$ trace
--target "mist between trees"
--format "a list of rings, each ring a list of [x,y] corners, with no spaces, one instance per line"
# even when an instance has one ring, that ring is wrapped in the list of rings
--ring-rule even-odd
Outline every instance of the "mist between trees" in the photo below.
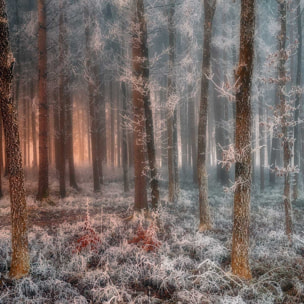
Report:
[[[243,280],[253,279],[250,264],[250,203],[252,195],[267,197],[268,192],[281,189],[277,199],[282,208],[282,220],[285,224],[286,243],[292,246],[294,233],[293,214],[293,204],[303,205],[304,164],[302,155],[304,147],[303,135],[302,32],[303,5],[302,1],[203,0],[167,1],[153,0],[90,0],[81,1],[59,0],[33,0],[21,1],[14,0],[6,2],[8,15],[11,48],[15,59],[13,86],[11,91],[18,114],[20,142],[25,179],[37,182],[35,193],[37,201],[49,204],[69,196],[71,191],[82,192],[83,184],[87,182],[98,197],[102,197],[110,183],[122,183],[125,193],[134,193],[132,213],[127,220],[136,220],[143,211],[147,219],[166,202],[173,205],[180,203],[180,193],[187,186],[196,194],[194,201],[197,206],[197,230],[203,234],[217,229],[212,218],[215,206],[209,206],[210,191],[220,191],[223,196],[230,195],[234,202],[232,223],[231,262],[232,273]],[[1,177],[12,176],[10,168],[10,151],[5,152],[7,137],[4,110],[1,105],[2,115],[0,149]],[[90,174],[82,175],[87,168],[91,169]],[[25,266],[20,277],[29,270]],[[1,103],[7,102],[1,95]]]

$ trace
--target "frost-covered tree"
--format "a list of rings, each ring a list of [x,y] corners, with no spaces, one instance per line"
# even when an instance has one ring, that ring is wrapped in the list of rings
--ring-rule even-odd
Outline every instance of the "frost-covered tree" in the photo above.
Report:
[[[11,263],[10,276],[17,279],[22,277],[28,274],[30,268],[28,246],[27,221],[27,215],[23,172],[17,116],[16,105],[13,99],[12,86],[14,58],[10,48],[9,40],[8,21],[6,11],[5,0],[0,0],[0,104],[4,130],[7,160],[7,164],[10,188],[11,206],[12,232],[12,259]]]
[[[199,231],[203,231],[211,229],[211,221],[209,204],[208,199],[208,185],[207,162],[207,130],[208,108],[208,97],[209,81],[211,48],[212,28],[212,24],[216,6],[216,0],[204,0],[204,7],[205,16],[204,27],[204,38],[203,55],[201,87],[200,112],[199,115],[198,138],[198,164],[197,162],[199,193],[200,221]]]
[[[254,52],[255,16],[255,0],[241,0],[241,6],[240,29],[240,45],[239,62],[235,74],[237,88],[236,89],[236,115],[235,138],[235,157],[236,161],[235,168],[235,183],[232,244],[232,259],[231,257],[232,272],[239,277],[247,279],[251,279],[251,273],[249,263],[249,233],[250,211],[251,177],[251,125],[252,121],[251,116],[251,86]]]
[[[48,197],[49,193],[49,188],[48,173],[49,169],[48,156],[49,151],[48,146],[48,134],[49,130],[48,126],[49,114],[48,110],[47,91],[47,34],[46,11],[46,5],[44,0],[38,0],[38,74],[38,96],[39,102],[38,106],[39,108],[39,171],[38,190],[37,199],[42,200]]]
[[[144,175],[143,176],[145,165],[145,106],[144,102],[147,92],[147,79],[143,63],[147,58],[145,53],[144,40],[145,39],[144,35],[147,35],[146,24],[144,13],[144,5],[143,0],[135,0],[134,5],[134,12],[132,28],[132,46],[133,86],[132,90],[133,110],[133,138],[134,160],[134,177],[135,187],[134,208],[136,211],[148,208],[147,198],[146,179]]]

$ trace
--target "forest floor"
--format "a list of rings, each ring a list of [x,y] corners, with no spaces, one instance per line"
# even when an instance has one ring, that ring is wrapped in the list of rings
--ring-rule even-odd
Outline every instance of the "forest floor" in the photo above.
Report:
[[[182,186],[178,202],[174,204],[167,203],[165,187],[162,188],[162,201],[158,210],[150,214],[148,220],[139,215],[131,221],[126,220],[132,213],[133,193],[123,193],[122,183],[114,182],[105,184],[100,195],[91,191],[91,184],[82,180],[80,193],[68,188],[69,196],[64,199],[58,199],[58,193],[53,194],[50,203],[37,203],[34,194],[36,185],[27,182],[29,218],[29,238],[31,261],[31,272],[29,276],[15,282],[8,280],[7,275],[10,265],[10,217],[9,198],[7,194],[0,202],[0,304],[53,303],[113,303],[144,303],[148,304],[159,303],[201,304],[284,303],[295,304],[304,302],[304,201],[302,197],[294,206],[294,240],[291,246],[284,234],[284,212],[280,187],[252,197],[251,236],[251,248],[250,257],[253,279],[249,282],[241,281],[230,273],[230,261],[232,218],[232,195],[225,193],[221,187],[211,189],[209,194],[214,228],[210,232],[201,233],[197,232],[198,224],[197,190],[191,185]],[[50,189],[58,187],[55,180]]]

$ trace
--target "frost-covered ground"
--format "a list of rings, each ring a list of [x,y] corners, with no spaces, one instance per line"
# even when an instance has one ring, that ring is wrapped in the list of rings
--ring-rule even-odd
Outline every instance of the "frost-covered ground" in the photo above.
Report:
[[[294,208],[295,236],[293,245],[289,246],[288,241],[284,235],[284,212],[281,202],[281,189],[267,191],[265,195],[255,195],[252,200],[251,241],[251,263],[253,278],[251,282],[243,282],[230,274],[230,259],[232,216],[232,196],[224,193],[220,187],[210,190],[210,199],[214,222],[214,230],[203,234],[197,232],[198,222],[197,192],[190,186],[182,187],[179,201],[175,204],[168,204],[165,199],[166,195],[163,187],[161,207],[155,213],[151,213],[148,221],[139,216],[131,221],[125,220],[132,212],[132,192],[124,195],[121,183],[112,182],[105,185],[101,194],[95,194],[90,190],[92,185],[83,179],[81,183],[82,191],[78,193],[69,189],[71,195],[63,200],[58,200],[55,194],[52,198],[53,203],[39,205],[34,198],[35,184],[27,183],[30,224],[29,238],[31,257],[31,275],[16,282],[11,282],[6,276],[10,263],[9,199],[5,197],[0,203],[0,303],[6,304],[47,303],[181,303],[198,304],[209,303],[230,304],[253,303],[304,303],[304,207],[299,201]],[[53,190],[58,185],[54,181]]]

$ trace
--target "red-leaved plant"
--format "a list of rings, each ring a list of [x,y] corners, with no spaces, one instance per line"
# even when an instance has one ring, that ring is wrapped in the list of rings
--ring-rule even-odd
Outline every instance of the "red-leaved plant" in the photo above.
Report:
[[[147,252],[155,251],[160,247],[161,243],[162,242],[158,241],[155,235],[155,231],[156,231],[155,227],[152,223],[146,230],[141,226],[143,225],[139,224],[136,231],[136,234],[132,239],[127,242],[130,244],[135,244],[140,247]]]

